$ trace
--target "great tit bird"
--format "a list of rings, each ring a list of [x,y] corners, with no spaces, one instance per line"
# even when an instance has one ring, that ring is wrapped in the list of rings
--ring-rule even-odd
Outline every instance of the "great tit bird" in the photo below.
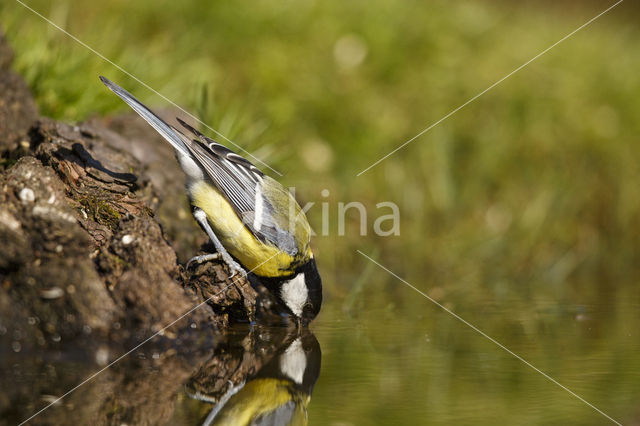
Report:
[[[313,388],[319,376],[321,364],[321,352],[319,343],[310,332],[303,332],[297,338],[280,350],[278,354],[245,383],[230,389],[219,400],[203,421],[203,426],[216,425],[307,425],[307,408]],[[201,397],[198,399],[207,400]]]
[[[200,262],[221,257],[229,267],[233,274],[248,275],[243,266],[266,286],[296,319],[299,324],[306,326],[319,312],[322,300],[321,280],[310,245],[310,226],[303,211],[290,193],[277,181],[265,175],[249,161],[224,146],[205,136],[192,127],[178,119],[180,123],[192,136],[188,137],[178,129],[166,123],[128,92],[104,77],[100,76],[101,81],[144,119],[174,147],[180,165],[187,177],[186,187],[192,207],[193,216],[212,241],[218,253],[197,256],[190,260],[187,266],[193,261]]]

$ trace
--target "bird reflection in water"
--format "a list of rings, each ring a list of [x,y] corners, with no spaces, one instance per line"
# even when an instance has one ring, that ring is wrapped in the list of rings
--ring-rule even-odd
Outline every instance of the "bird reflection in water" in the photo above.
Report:
[[[220,349],[214,356],[187,385],[187,392],[190,397],[213,404],[201,423],[203,425],[307,425],[307,408],[313,388],[320,373],[321,357],[320,345],[314,335],[306,329],[292,332],[281,328],[254,330],[241,340]]]

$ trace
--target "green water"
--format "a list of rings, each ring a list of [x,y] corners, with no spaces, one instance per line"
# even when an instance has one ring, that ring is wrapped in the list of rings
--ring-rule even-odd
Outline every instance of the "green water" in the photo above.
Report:
[[[369,318],[379,317],[378,321],[327,321],[318,325],[316,332],[320,341],[326,341],[329,347],[323,357],[324,368],[310,407],[310,419],[316,419],[318,424],[607,424],[608,420],[583,402],[475,331],[424,300],[417,299],[416,303],[424,305],[422,315],[406,315],[400,309],[367,314]],[[531,364],[623,424],[635,424],[638,420],[638,386],[640,375],[638,361],[638,303],[630,303],[618,310],[605,306],[559,305],[550,301],[546,309],[536,314],[537,324],[529,331],[523,321],[511,320],[521,314],[510,306],[495,305],[479,298],[476,303],[483,307],[481,315],[474,316],[475,309],[458,308],[457,312]]]
[[[638,299],[625,298],[617,304],[560,304],[552,300],[525,315],[508,300],[501,304],[478,296],[471,307],[456,303],[455,312],[507,348],[512,354],[393,278],[377,274],[380,285],[401,286],[408,296],[403,305],[370,306],[370,300],[380,298],[364,291],[361,299],[362,309],[355,315],[345,312],[344,300],[330,299],[311,329],[319,345],[316,351],[308,344],[305,352],[317,354],[317,360],[305,360],[308,373],[320,363],[319,375],[313,372],[292,392],[303,402],[311,389],[310,401],[299,404],[311,425],[414,424],[612,424],[598,409],[622,424],[635,424],[639,418],[638,400],[640,377]],[[220,338],[204,335],[196,348],[168,348],[152,341],[94,378],[32,420],[32,424],[77,424],[95,420],[99,424],[203,424],[224,392],[226,382],[242,362],[253,362],[252,356],[264,356],[267,361],[242,380],[244,387],[261,377],[283,380],[279,358],[297,337],[280,329],[241,328],[231,333],[244,341],[245,350],[216,349]],[[3,415],[5,424],[17,424],[100,369],[95,353],[86,353],[82,344],[67,344],[61,352],[5,354],[2,368],[5,396]],[[236,392],[248,406],[260,397]],[[124,348],[108,348],[110,358],[115,359]],[[212,399],[194,398],[196,391]],[[264,345],[274,346],[270,353]],[[531,365],[517,359],[515,353]]]

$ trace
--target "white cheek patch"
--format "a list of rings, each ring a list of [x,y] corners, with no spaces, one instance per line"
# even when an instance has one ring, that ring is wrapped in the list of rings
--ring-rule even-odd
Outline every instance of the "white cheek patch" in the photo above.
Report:
[[[306,368],[306,356],[300,338],[297,338],[286,350],[280,359],[280,367],[281,371],[297,384],[302,384],[305,370]]]
[[[299,317],[302,313],[304,304],[305,304],[308,298],[308,290],[305,282],[304,273],[300,273],[292,279],[286,282],[282,285],[280,294],[282,299],[295,315]]]

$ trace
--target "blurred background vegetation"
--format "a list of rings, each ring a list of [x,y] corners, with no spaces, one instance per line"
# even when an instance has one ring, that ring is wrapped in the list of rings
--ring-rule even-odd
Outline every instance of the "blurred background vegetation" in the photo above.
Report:
[[[280,181],[295,188],[300,201],[317,203],[308,214],[317,232],[321,231],[321,202],[329,202],[331,233],[317,236],[314,242],[329,300],[317,325],[329,376],[312,399],[317,423],[385,420],[385,402],[402,408],[388,420],[411,421],[418,414],[410,408],[419,404],[422,415],[442,413],[433,422],[468,421],[466,408],[490,407],[490,419],[526,423],[581,419],[580,424],[600,422],[598,415],[379,270],[354,251],[360,249],[534,363],[589,400],[628,421],[640,421],[640,413],[632,409],[640,385],[638,352],[640,253],[640,54],[637,4],[625,2],[362,176],[355,175],[606,8],[611,3],[595,2],[410,1],[302,1],[178,2],[162,0],[87,2],[35,0],[28,4],[285,175]],[[17,53],[14,67],[28,80],[43,114],[70,121],[127,110],[123,103],[105,90],[96,77],[103,73],[151,105],[166,106],[166,102],[12,0],[0,4],[1,23]],[[401,212],[401,236],[376,238],[371,227],[377,215],[389,213],[374,206],[383,200],[397,203]],[[368,208],[368,236],[359,236],[358,216],[351,212],[345,237],[337,237],[337,202],[362,201]],[[359,368],[385,365],[379,377],[368,377]],[[530,402],[541,411],[527,411]],[[341,350],[356,344],[356,352]]]

